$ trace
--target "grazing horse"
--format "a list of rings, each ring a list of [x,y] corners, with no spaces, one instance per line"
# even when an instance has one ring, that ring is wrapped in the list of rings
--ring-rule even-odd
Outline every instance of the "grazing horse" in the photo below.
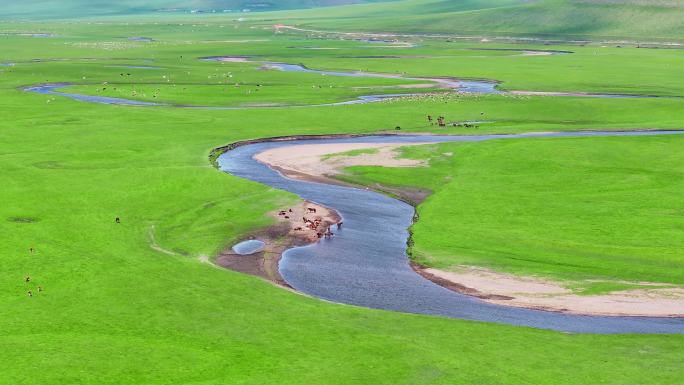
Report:
[[[120,218],[118,217],[115,218],[115,223],[118,224],[122,223],[121,222]]]
[[[317,212],[316,208],[307,208],[309,213],[315,213]]]
[[[341,221],[337,223],[337,229],[341,229],[343,225],[343,222]]]
[[[30,297],[34,296],[33,295],[32,291],[28,290],[30,291],[27,291],[27,295]]]

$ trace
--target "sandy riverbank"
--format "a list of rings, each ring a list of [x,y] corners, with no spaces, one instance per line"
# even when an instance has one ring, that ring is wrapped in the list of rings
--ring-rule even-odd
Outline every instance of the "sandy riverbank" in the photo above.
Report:
[[[354,166],[416,167],[428,165],[424,161],[418,160],[397,158],[396,149],[407,144],[385,143],[336,143],[334,144],[306,144],[282,147],[267,150],[256,155],[255,159],[270,166],[275,166],[280,172],[293,179],[305,179],[309,177],[329,177],[340,173],[343,168]],[[353,150],[374,150],[349,156],[342,154]]]
[[[488,302],[501,305],[587,315],[618,316],[684,317],[684,289],[673,285],[642,282],[630,283],[641,287],[637,289],[622,290],[598,295],[577,295],[557,282],[534,277],[523,277],[496,272],[482,268],[462,267],[453,271],[445,271],[413,265],[415,271],[432,281],[452,290],[480,298]]]

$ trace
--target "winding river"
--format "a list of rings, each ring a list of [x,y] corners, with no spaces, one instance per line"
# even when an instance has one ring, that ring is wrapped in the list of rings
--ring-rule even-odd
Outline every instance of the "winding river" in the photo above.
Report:
[[[296,72],[317,74],[325,76],[378,78],[433,82],[438,87],[456,92],[479,94],[501,94],[535,96],[574,97],[609,98],[656,98],[661,97],[654,95],[632,94],[617,94],[574,92],[520,91],[501,91],[496,87],[501,83],[491,80],[463,79],[443,77],[408,77],[397,74],[390,74],[356,71],[333,71],[312,69],[300,64],[266,62],[260,62],[263,69],[279,70],[286,72]],[[57,95],[84,102],[132,106],[159,106],[182,108],[196,108],[220,110],[236,110],[262,108],[280,108],[333,106],[371,103],[396,98],[418,96],[422,93],[373,94],[364,95],[352,100],[329,103],[283,106],[207,106],[158,103],[122,98],[91,95],[68,92],[67,89],[74,84],[66,83],[48,83],[23,87],[23,91],[49,95]],[[218,56],[201,58],[201,60],[220,62],[249,61],[244,57],[237,57]],[[677,96],[667,96],[667,98],[680,98]]]
[[[255,154],[271,148],[301,144],[353,142],[360,143],[411,143],[477,141],[539,137],[548,138],[602,136],[684,135],[684,131],[653,131],[649,132],[574,132],[506,135],[452,136],[377,136],[249,144],[224,153],[218,160],[222,171],[276,188],[292,192],[303,198],[336,209],[343,218],[345,225],[334,237],[309,246],[293,248],[284,253],[280,265],[281,276],[295,289],[313,296],[335,302],[372,308],[532,327],[568,332],[587,333],[684,333],[684,318],[626,317],[582,316],[494,305],[441,287],[415,273],[410,266],[406,252],[407,230],[412,222],[415,208],[403,202],[369,190],[289,179],[253,158]]]

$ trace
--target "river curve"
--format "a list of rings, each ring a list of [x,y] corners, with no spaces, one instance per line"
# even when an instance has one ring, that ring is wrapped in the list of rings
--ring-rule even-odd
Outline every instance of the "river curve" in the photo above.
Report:
[[[567,332],[608,334],[617,333],[684,333],[684,318],[585,316],[509,307],[487,303],[478,299],[448,290],[425,279],[411,269],[406,251],[407,231],[413,220],[414,208],[406,203],[372,191],[356,188],[289,179],[253,158],[255,154],[274,147],[316,143],[360,142],[406,143],[476,141],[540,137],[631,136],[684,134],[684,131],[639,131],[633,132],[576,132],[500,135],[454,136],[377,136],[280,142],[267,142],[245,145],[224,153],[217,159],[222,171],[296,194],[305,199],[333,208],[343,217],[345,225],[332,239],[325,239],[316,244],[286,250],[280,264],[281,275],[293,288],[310,295],[335,302],[372,308],[538,328]]]

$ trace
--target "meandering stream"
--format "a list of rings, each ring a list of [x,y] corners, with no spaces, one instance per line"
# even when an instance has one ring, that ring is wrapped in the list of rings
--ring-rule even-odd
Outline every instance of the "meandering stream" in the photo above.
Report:
[[[660,96],[651,95],[572,92],[520,91],[501,91],[497,89],[499,82],[491,80],[462,79],[443,77],[409,77],[397,74],[389,74],[358,71],[334,71],[310,69],[300,64],[266,62],[260,62],[263,69],[279,70],[286,72],[299,72],[317,74],[325,76],[352,77],[384,78],[433,82],[438,87],[456,92],[479,94],[503,94],[537,96],[610,98],[656,98]],[[360,96],[355,99],[339,102],[303,105],[281,106],[208,106],[159,103],[114,97],[110,97],[82,94],[67,91],[69,87],[76,84],[64,83],[50,83],[29,86],[22,88],[24,91],[42,94],[61,96],[84,102],[133,106],[162,106],[180,108],[198,108],[224,110],[236,110],[260,108],[281,108],[333,106],[371,103],[389,99],[416,96],[422,95],[418,93],[372,94]],[[200,60],[217,62],[238,60],[249,61],[244,57],[227,57],[217,56],[204,58]]]
[[[600,136],[684,135],[684,131],[654,131],[650,132],[574,132],[506,135],[450,136],[379,136],[282,142],[267,142],[241,146],[222,155],[217,161],[223,171],[276,188],[292,192],[303,198],[336,209],[343,218],[345,225],[332,239],[325,239],[316,244],[290,249],[285,252],[280,264],[281,275],[293,288],[310,295],[335,302],[372,308],[523,326],[569,332],[592,333],[684,333],[684,318],[624,317],[582,316],[494,305],[475,298],[451,291],[426,280],[411,269],[406,252],[407,230],[412,222],[415,208],[403,202],[369,190],[289,179],[265,165],[253,159],[254,155],[270,148],[300,144],[354,142],[410,143],[476,141],[539,137],[548,138]]]

